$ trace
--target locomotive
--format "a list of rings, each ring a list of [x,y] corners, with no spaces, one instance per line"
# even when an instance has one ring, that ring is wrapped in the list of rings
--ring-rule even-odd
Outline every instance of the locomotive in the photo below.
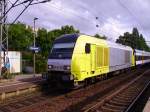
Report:
[[[150,62],[150,53],[148,52],[143,51],[139,50],[135,50],[128,46],[123,45],[115,43],[105,40],[96,38],[88,35],[80,34],[67,34],[61,36],[54,41],[53,46],[49,54],[48,60],[47,65],[48,63],[48,78],[51,83],[55,84],[59,82],[60,83],[68,83],[74,86],[79,85],[88,81],[91,81],[96,78],[105,76],[109,73],[134,67],[134,66],[143,64],[148,63]]]

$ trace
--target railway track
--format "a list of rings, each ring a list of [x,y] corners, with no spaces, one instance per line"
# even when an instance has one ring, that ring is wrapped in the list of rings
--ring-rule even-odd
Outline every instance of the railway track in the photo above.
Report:
[[[121,88],[123,85],[132,80],[144,71],[146,69],[140,69],[137,71],[133,71],[129,74],[120,75],[116,77],[111,78],[107,80],[105,80],[89,86],[85,88],[81,88],[81,89],[56,95],[56,93],[51,92],[50,94],[46,95],[40,95],[34,96],[34,95],[30,97],[24,98],[4,104],[0,105],[0,112],[44,112],[57,112],[61,111],[68,112],[72,112],[83,111],[82,109],[92,102],[99,98],[101,99],[102,98],[107,94],[105,93],[111,93],[119,88]]]
[[[0,112],[17,112],[15,111],[21,112],[25,109],[34,106],[32,105],[37,105],[42,102],[42,103],[56,96],[58,96],[62,93],[61,92],[59,93],[54,87],[53,89],[47,92],[45,90],[41,91],[35,91],[31,93],[26,93],[22,95],[16,97],[12,97],[8,99],[4,100],[0,102]],[[46,89],[45,87],[44,89]]]
[[[0,112],[9,112],[17,110],[20,108],[25,107],[31,106],[33,104],[37,104],[35,103],[42,100],[46,100],[44,99],[46,98],[39,95],[36,96],[36,95],[32,96],[24,97],[20,98],[23,100],[17,100],[19,101],[16,100],[12,102],[9,102],[9,104],[7,104],[0,106]]]
[[[136,101],[137,101],[140,96],[148,86],[150,83],[150,75],[147,73],[150,72],[150,70],[143,73],[143,74],[139,76],[135,79],[115,92],[111,95],[105,98],[101,101],[89,108],[84,111],[85,112],[129,112],[132,107]]]

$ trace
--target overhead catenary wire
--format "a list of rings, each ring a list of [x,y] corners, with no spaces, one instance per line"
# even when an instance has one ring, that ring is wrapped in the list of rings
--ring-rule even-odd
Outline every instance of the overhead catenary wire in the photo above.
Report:
[[[81,18],[79,19],[83,19],[89,22],[88,25],[89,23],[93,24],[95,23],[93,22],[94,20],[96,24],[96,18],[95,20],[94,19],[96,17],[98,16],[97,15],[94,15],[97,13],[93,14],[94,13],[89,13],[93,15],[93,19],[91,22],[91,20],[83,16],[79,15],[78,14],[74,12],[69,10],[65,10],[65,12],[62,12],[64,11],[55,5],[51,5],[51,7],[55,7],[53,8],[58,9],[56,10],[62,13],[62,14],[66,14],[67,11],[69,15],[70,14],[76,15],[74,16]],[[97,18],[97,21],[101,22],[98,24],[105,23],[104,21],[105,21],[104,15],[105,16],[107,16],[99,11],[97,12],[101,14],[99,15],[103,15],[100,17],[98,15],[99,18],[98,20]],[[131,14],[133,13],[128,9],[128,13],[133,16],[136,20],[137,21],[138,21],[137,23],[139,24],[139,21],[138,20],[134,15],[135,14]],[[109,23],[113,25],[115,24],[109,21],[106,21]],[[116,34],[117,32],[120,36],[122,34],[116,30]],[[123,3],[123,7],[122,4],[122,3],[120,4],[122,7],[126,8],[126,5],[125,7]],[[24,3],[23,5],[26,7]],[[87,10],[90,12],[89,10],[85,8]],[[117,3],[119,3],[122,1],[118,0],[121,1]],[[140,26],[142,25],[139,25],[139,27]],[[28,0],[24,0],[26,1]]]
[[[105,22],[105,18],[104,18],[106,15],[99,11],[98,10],[98,14],[102,15],[99,20],[99,17],[97,20],[103,23],[104,24],[105,24],[104,20]],[[116,33],[120,35],[123,35],[121,33],[116,30]],[[114,25],[112,22],[108,21],[106,21],[112,25]],[[98,17],[100,16],[96,16],[94,17]]]
[[[92,14],[95,19],[97,18],[95,17],[98,17],[97,21],[101,23],[98,24],[102,23],[105,24],[104,20],[105,21],[107,20],[103,17],[107,16],[98,10],[96,15],[95,10],[93,11],[91,7],[90,10],[89,10],[86,8],[83,9],[87,10]],[[116,32],[118,35],[122,35],[120,32],[116,31]],[[114,25],[112,22],[108,21],[106,21],[112,25]],[[103,15],[100,17],[98,15],[97,14]],[[93,12],[90,11],[91,9],[92,11]],[[70,0],[72,1],[74,0]],[[93,15],[93,13],[94,13],[94,14]],[[100,19],[99,20],[99,18],[100,18]]]
[[[3,15],[0,19],[0,21],[5,17],[8,12],[12,9],[19,0],[16,0],[11,6],[5,13],[5,15]]]
[[[22,12],[23,14],[25,10],[31,5],[40,4],[41,3],[45,3],[50,1],[52,0],[45,0],[38,2],[34,2],[34,3],[32,2],[36,0],[25,0],[21,2],[18,1],[20,0],[17,0],[13,3],[9,0],[8,1],[11,5],[5,13],[4,16],[3,15],[0,19],[1,21],[5,16],[6,15],[10,12],[10,10],[14,8],[15,7],[19,6],[20,5],[24,5],[25,7],[21,12],[12,23],[12,24],[16,22],[16,21],[22,14]],[[25,5],[26,3],[27,5]],[[19,2],[19,3],[18,4],[18,2]],[[28,3],[29,4],[27,4],[27,3]]]
[[[117,4],[121,4],[119,5],[124,8],[128,13],[130,15],[131,15],[138,25],[139,27],[143,28],[141,24],[141,21],[133,14],[135,13],[131,13],[134,11],[131,12],[129,8],[125,5],[124,4],[121,0],[115,0],[119,3]]]
[[[121,0],[116,0],[118,3],[119,4],[125,9],[126,9],[126,10],[133,18],[136,22],[142,31],[143,29],[144,31],[143,24],[142,26],[141,22],[133,12],[133,9],[131,12],[131,9],[130,9],[125,5],[124,4]],[[149,34],[147,32],[144,33]]]
[[[131,12],[129,8],[125,5],[123,4],[121,0],[116,0],[120,6],[127,10],[128,14],[130,14],[134,19],[138,25],[138,27],[139,25],[142,30],[143,28],[142,24],[141,26],[141,21],[136,17],[134,13]],[[105,21],[105,18],[104,18],[106,15],[99,11],[97,12],[101,14],[99,15],[103,15],[100,17],[102,21],[104,19]],[[113,25],[115,25],[109,21],[106,21],[109,23]],[[119,33],[118,31],[117,33],[121,35],[120,31]],[[99,18],[98,20],[100,20]],[[145,33],[147,33],[146,31]]]
[[[92,21],[82,16],[78,15],[75,13],[68,10],[64,10],[67,11],[69,15],[69,13],[71,13],[76,16],[80,18],[81,19],[83,19],[92,23],[94,22],[90,22]],[[64,14],[66,14],[66,12],[62,12],[64,11],[62,10],[58,7],[56,5],[52,5],[50,6],[56,9],[61,13]]]
[[[27,5],[16,18],[12,23],[13,25],[17,20],[24,12],[31,4],[33,1],[34,0],[31,0]]]
[[[7,1],[12,5],[14,4],[9,0]]]
[[[70,13],[74,15],[75,15],[81,19],[83,19],[91,23],[91,24],[95,24],[92,22],[91,21],[91,20],[79,15],[78,15],[75,13],[68,10],[67,11],[68,13],[69,11],[68,15]],[[58,7],[55,5],[51,5],[51,7],[53,7],[63,14],[67,14],[66,13],[66,9],[64,13],[63,10],[62,10]],[[96,23],[96,21],[95,17],[97,16],[93,15],[93,19]],[[104,23],[106,22],[102,21],[102,19],[99,19],[97,20],[102,22],[100,23]],[[121,35],[121,33],[117,31],[115,32],[119,34],[117,35]],[[114,24],[109,21],[107,22],[111,24],[114,25]],[[90,12],[89,9],[88,11]],[[86,10],[87,10],[87,9],[86,8]],[[105,19],[103,19],[103,20],[104,20]],[[88,22],[88,24],[89,24],[89,23]]]
[[[74,15],[76,15],[76,16],[89,22],[92,24],[94,24],[94,22],[92,22],[92,21],[88,19],[73,12],[69,10],[67,10],[68,14],[71,13]],[[30,0],[26,0],[24,1],[20,3],[19,2],[19,6],[20,4],[24,5],[25,8],[24,9],[13,22],[14,24],[16,21],[20,16],[26,9],[26,8],[30,7],[28,6],[29,4],[27,6],[23,3],[25,3]],[[65,13],[62,11],[64,10],[62,10],[58,7],[54,5],[50,5],[53,7],[63,14],[63,13],[66,14],[66,10],[65,9]],[[101,21],[99,22],[104,23],[104,19],[100,18],[102,19],[98,19],[97,21]],[[96,16],[93,16],[93,19],[96,23],[96,20],[94,20]],[[120,32],[116,31],[119,35],[121,35]],[[109,21],[108,22],[113,25],[115,25]],[[33,0],[29,1],[31,2]],[[18,1],[20,0],[15,0]],[[31,5],[31,4],[30,3],[30,5]],[[17,5],[18,5],[18,4],[17,4]]]

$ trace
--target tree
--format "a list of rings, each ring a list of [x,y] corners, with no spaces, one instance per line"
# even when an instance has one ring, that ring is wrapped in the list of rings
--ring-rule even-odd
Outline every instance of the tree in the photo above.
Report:
[[[141,50],[143,50],[150,51],[150,49],[146,43],[146,42],[142,34],[140,34],[140,37],[139,37],[141,41],[140,46],[141,46]]]
[[[53,41],[57,38],[64,34],[66,34],[79,33],[79,30],[77,30],[72,26],[71,26],[65,25],[67,26],[62,26],[61,29],[57,29],[47,32],[46,29],[43,28],[38,30],[37,34],[37,38],[36,41],[39,46],[40,46],[41,50],[41,55],[46,58],[47,58],[50,50],[52,46]]]
[[[36,56],[36,71],[40,73],[45,71],[47,67],[47,61],[48,55],[52,47],[53,41],[60,36],[64,34],[80,33],[79,32],[79,30],[76,30],[73,26],[65,25],[67,26],[62,26],[61,29],[55,29],[51,31],[47,31],[46,29],[42,28],[43,29],[38,29],[37,33],[36,42],[36,46],[40,47],[41,48],[41,52],[37,53]],[[19,22],[17,24],[13,24],[9,26],[9,50],[21,51],[22,52],[22,56],[23,60],[28,60],[26,61],[31,63],[30,64],[29,66],[32,66],[33,62],[33,53],[29,51],[29,46],[31,46],[33,45],[33,41],[34,33],[31,27],[27,27],[26,25]],[[26,64],[25,65],[26,67]]]
[[[39,29],[37,32],[36,42],[36,46],[40,47],[41,49],[41,55],[45,57],[47,54],[47,45],[49,41],[47,38],[48,38],[47,35],[48,37],[48,33],[46,29],[42,28],[43,29]]]
[[[94,37],[101,39],[107,40],[106,39],[108,38],[105,36],[100,36],[99,34],[95,34]]]
[[[79,33],[79,30],[75,30],[75,28],[71,25],[72,26],[65,25],[67,26],[62,26],[61,29],[62,34],[66,34]]]
[[[133,48],[135,48],[135,45],[132,41],[132,35],[128,32],[124,33],[124,36],[119,36],[119,39],[116,40],[116,43],[119,43],[124,45],[131,46]]]
[[[31,28],[30,27],[26,27],[26,25],[21,23],[17,23],[17,24],[10,25],[8,29],[9,37],[8,35],[9,43],[9,50],[23,51],[26,50],[33,41],[33,33]]]
[[[119,39],[116,40],[116,43],[119,43],[125,45],[130,46],[134,49],[145,50],[145,51],[149,51],[150,49],[146,43],[144,38],[142,34],[139,34],[138,29],[137,28],[133,28],[132,33],[126,32],[126,34],[125,32],[123,36],[119,36]]]

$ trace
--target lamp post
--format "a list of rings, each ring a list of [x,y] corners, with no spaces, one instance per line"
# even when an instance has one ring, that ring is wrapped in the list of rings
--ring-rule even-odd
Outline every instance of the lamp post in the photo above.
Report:
[[[34,18],[34,49],[36,47],[35,42],[36,35],[35,26],[35,21],[39,19],[35,17]],[[34,72],[33,76],[35,77],[35,50],[34,50],[33,63],[34,66],[33,71]]]

